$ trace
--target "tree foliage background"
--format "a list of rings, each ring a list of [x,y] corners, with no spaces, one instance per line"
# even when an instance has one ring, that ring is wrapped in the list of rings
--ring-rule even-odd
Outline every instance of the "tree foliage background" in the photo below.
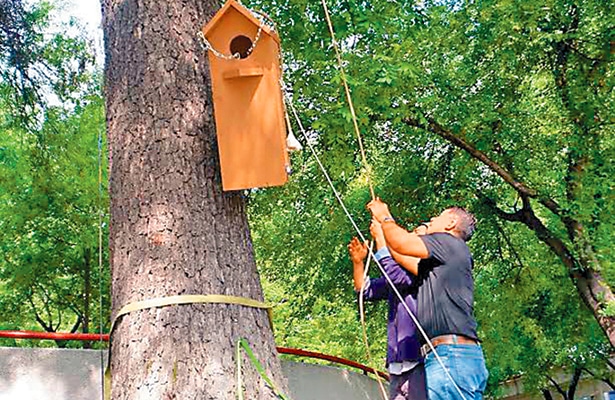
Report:
[[[92,44],[74,19],[63,21],[59,19],[59,11],[49,2],[27,3],[17,0],[1,0],[0,5],[0,110],[0,216],[0,326],[5,329],[26,329],[79,332],[100,331],[100,321],[108,321],[108,273],[99,267],[99,254],[106,265],[107,255],[99,253],[99,225],[104,230],[103,250],[107,242],[106,212],[107,208],[106,160],[104,145],[104,119],[100,80],[94,61]],[[60,341],[59,346],[69,345]]]
[[[400,222],[409,228],[454,204],[466,206],[479,217],[478,233],[470,243],[475,259],[476,314],[490,372],[490,391],[498,395],[497,383],[522,374],[526,385],[546,396],[558,391],[565,399],[574,397],[575,379],[584,374],[611,382],[613,369],[607,360],[612,349],[606,334],[615,314],[611,293],[615,283],[612,243],[615,209],[613,190],[615,131],[615,4],[598,0],[518,1],[514,0],[393,2],[387,1],[328,1],[371,168],[362,165],[321,4],[300,0],[265,1],[253,0],[245,4],[268,14],[276,23],[283,43],[285,84],[310,139],[364,235],[368,235],[368,176]],[[96,331],[100,306],[108,322],[108,290],[98,302],[98,217],[107,210],[105,175],[101,199],[98,181],[98,139],[104,126],[100,81],[93,64],[91,44],[81,30],[58,25],[52,17],[58,11],[48,2],[29,4],[16,0],[0,0],[0,249],[0,325],[5,328]],[[293,175],[284,187],[252,190],[248,194],[252,236],[267,299],[275,304],[277,345],[305,348],[366,362],[345,244],[355,234],[308,149],[292,155]],[[385,304],[372,304],[367,309],[370,344],[377,363],[383,365],[385,346]],[[572,385],[553,385],[554,372],[561,367],[570,373]],[[296,123],[295,134],[307,146]],[[100,277],[107,288],[107,274]]]
[[[476,263],[476,312],[489,366],[491,386],[520,373],[536,391],[551,385],[553,367],[566,367],[574,378],[575,371],[609,377],[605,359],[612,349],[604,334],[612,324],[613,251],[610,245],[613,227],[614,86],[615,20],[612,1],[481,2],[431,1],[413,3],[338,1],[329,4],[371,166],[377,194],[390,204],[395,215],[411,227],[453,203],[468,207],[480,218],[478,232],[471,244]],[[306,150],[292,160],[295,171],[291,184],[279,189],[255,192],[252,196],[253,233],[264,274],[285,321],[294,321],[278,333],[282,340],[314,342],[310,326],[327,325],[315,348],[351,352],[358,357],[364,352],[355,334],[358,328],[345,245],[354,232]],[[288,1],[272,7],[267,1],[250,3],[276,19],[285,52],[285,78],[295,105],[300,109],[302,121],[359,225],[366,230],[369,222],[364,206],[369,199],[364,168],[361,162],[320,2]],[[370,320],[374,349],[382,349],[384,316],[375,309]],[[570,399],[575,390],[571,387],[551,387]]]

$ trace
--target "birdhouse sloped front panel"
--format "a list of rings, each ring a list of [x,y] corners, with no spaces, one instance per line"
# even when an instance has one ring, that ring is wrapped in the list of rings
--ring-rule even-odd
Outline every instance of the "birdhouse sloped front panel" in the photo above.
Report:
[[[288,156],[285,142],[286,136],[283,101],[280,85],[279,44],[263,29],[251,54],[246,54],[258,36],[259,26],[240,12],[230,7],[206,36],[212,47],[225,54],[240,52],[242,59],[226,59],[218,57],[209,51],[216,127],[221,167],[222,181],[224,190],[234,190],[281,185],[287,181]]]

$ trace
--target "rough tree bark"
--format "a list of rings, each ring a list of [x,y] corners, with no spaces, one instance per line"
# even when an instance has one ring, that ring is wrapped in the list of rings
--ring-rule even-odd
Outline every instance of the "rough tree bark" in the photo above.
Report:
[[[184,294],[224,294],[264,300],[255,264],[245,212],[245,201],[240,192],[224,193],[221,188],[207,61],[196,34],[217,10],[219,2],[211,0],[102,0],[106,61],[105,67],[107,119],[110,154],[112,305],[113,316],[125,304],[145,299]],[[245,336],[273,380],[286,390],[266,311],[237,305],[203,304],[164,307],[131,313],[120,319],[113,336],[112,355],[112,398],[117,399],[236,399],[234,351],[237,339]],[[245,396],[249,399],[271,399],[276,398],[248,362],[244,359]]]

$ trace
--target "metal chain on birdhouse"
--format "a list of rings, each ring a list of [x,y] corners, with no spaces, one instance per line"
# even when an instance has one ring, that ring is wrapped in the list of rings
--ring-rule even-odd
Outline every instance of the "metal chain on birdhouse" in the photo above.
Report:
[[[211,51],[216,57],[227,60],[237,60],[241,59],[241,54],[238,52],[228,55],[216,50],[206,38],[203,32],[199,31],[197,35],[201,40],[201,45],[205,51]],[[244,58],[249,56],[253,52],[257,45],[261,37],[261,35],[263,28],[264,24],[262,20],[251,46],[246,51]]]

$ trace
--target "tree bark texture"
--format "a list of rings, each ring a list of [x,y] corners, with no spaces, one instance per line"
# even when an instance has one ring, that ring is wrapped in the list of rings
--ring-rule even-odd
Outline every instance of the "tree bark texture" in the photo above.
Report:
[[[110,236],[112,279],[112,316],[124,305],[141,300],[183,294],[222,294],[264,300],[255,263],[245,211],[245,201],[240,192],[222,192],[207,57],[196,35],[218,9],[219,2],[208,0],[102,0],[106,61],[105,70],[107,121],[110,155],[110,189],[111,203]],[[163,307],[130,313],[119,320],[112,336],[112,398],[117,399],[196,399],[236,399],[235,350],[237,339],[245,337],[273,380],[286,391],[266,310],[226,304],[201,304]],[[271,399],[276,398],[243,355],[244,394],[247,399]]]

